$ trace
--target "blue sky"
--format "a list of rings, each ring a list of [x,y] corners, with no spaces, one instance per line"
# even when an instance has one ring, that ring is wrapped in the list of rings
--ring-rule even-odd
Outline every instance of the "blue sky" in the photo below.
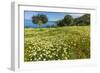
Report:
[[[46,12],[32,11],[24,11],[24,19],[27,20],[31,20],[33,15],[36,16],[34,15],[40,14],[44,14],[48,17],[48,21],[56,21],[64,18],[65,15],[70,15],[74,18],[84,15],[85,14],[74,13],[70,13],[56,12]]]

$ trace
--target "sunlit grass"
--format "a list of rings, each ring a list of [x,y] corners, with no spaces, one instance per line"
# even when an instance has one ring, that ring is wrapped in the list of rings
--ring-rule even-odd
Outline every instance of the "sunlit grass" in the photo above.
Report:
[[[25,28],[24,31],[24,38],[25,36],[24,45],[24,60],[25,62],[32,61],[43,61],[47,60],[45,61],[52,60],[59,60],[76,59],[85,59],[90,58],[90,26],[67,26],[65,27],[49,28]]]

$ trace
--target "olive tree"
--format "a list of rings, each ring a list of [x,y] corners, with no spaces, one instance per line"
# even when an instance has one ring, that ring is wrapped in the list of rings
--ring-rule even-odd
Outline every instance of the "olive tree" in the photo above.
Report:
[[[39,28],[42,24],[46,24],[48,21],[48,19],[46,15],[42,14],[39,14],[34,16],[33,14],[32,19],[32,23],[40,25],[39,26]]]

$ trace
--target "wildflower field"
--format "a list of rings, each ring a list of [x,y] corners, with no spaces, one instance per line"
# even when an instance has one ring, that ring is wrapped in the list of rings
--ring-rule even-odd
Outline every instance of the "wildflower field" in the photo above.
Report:
[[[48,28],[25,28],[24,31],[24,60],[25,62],[36,61],[42,61],[59,60],[65,60],[82,59],[86,59],[90,58],[90,26],[64,26],[64,27]]]

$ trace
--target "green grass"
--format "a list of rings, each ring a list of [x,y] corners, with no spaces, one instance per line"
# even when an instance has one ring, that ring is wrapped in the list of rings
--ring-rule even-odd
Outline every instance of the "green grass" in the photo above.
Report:
[[[90,58],[90,26],[67,26],[65,27],[49,28],[25,28],[24,31],[24,38],[25,36],[24,45],[25,45],[24,48],[24,60],[25,62],[34,61],[43,61],[47,60],[45,61],[52,60],[68,60],[73,59],[71,60],[76,59],[86,59]]]

